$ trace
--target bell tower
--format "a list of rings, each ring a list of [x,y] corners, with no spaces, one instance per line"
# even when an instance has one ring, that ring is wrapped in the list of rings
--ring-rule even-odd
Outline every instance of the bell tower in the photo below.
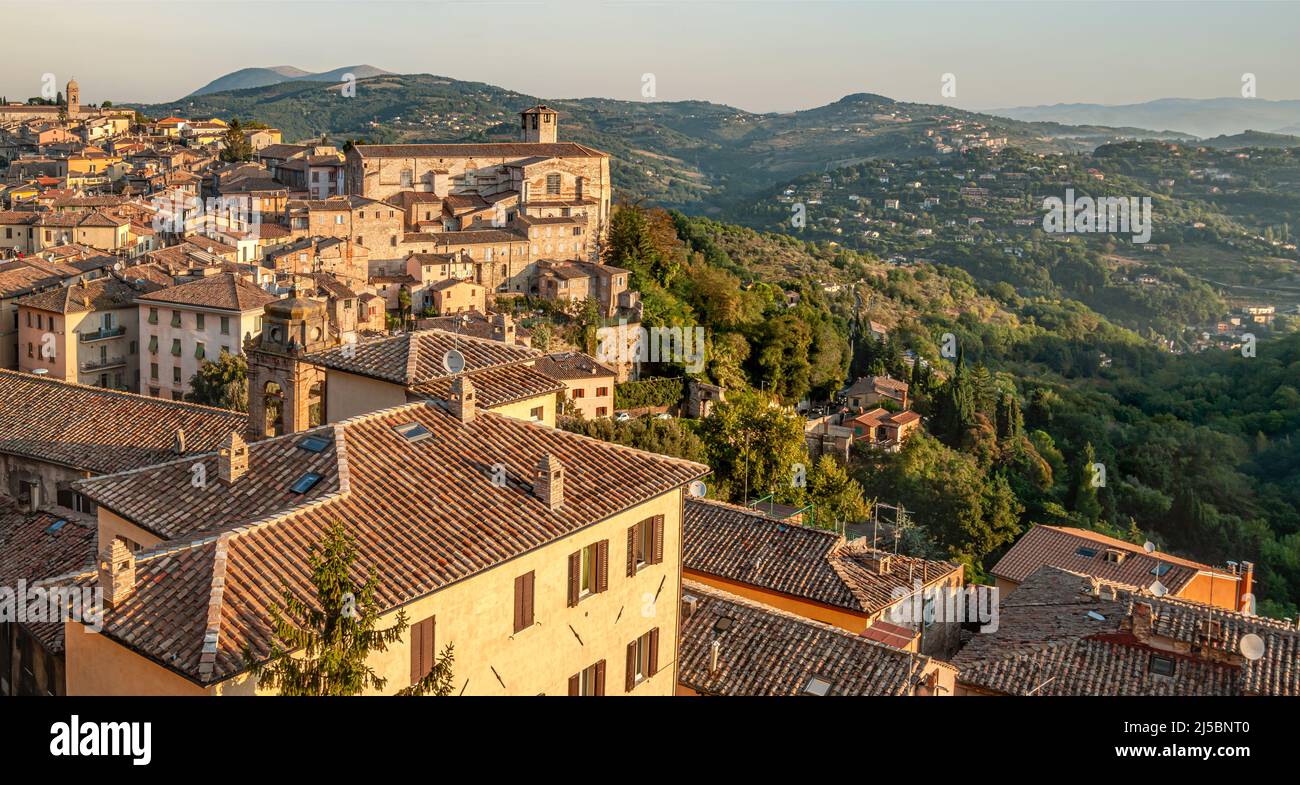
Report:
[[[67,107],[67,116],[74,117],[80,112],[80,102],[79,85],[75,79],[70,79],[66,86],[65,92]]]
[[[299,295],[296,287],[290,297],[267,304],[264,309],[262,332],[258,337],[246,336],[244,347],[248,365],[248,405],[250,438],[257,439],[301,431],[324,423],[324,370],[301,359],[306,355],[327,349],[337,344],[330,332],[326,303]]]
[[[558,118],[558,112],[544,105],[538,105],[521,112],[521,121],[522,141],[530,143],[553,143],[557,142]]]

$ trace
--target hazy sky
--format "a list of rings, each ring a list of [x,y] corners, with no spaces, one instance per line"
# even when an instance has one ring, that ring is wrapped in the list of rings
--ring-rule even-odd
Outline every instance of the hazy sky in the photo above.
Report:
[[[99,0],[95,2],[0,0],[5,54],[0,72],[0,93],[15,101],[39,94],[42,74],[78,78],[85,102],[165,101],[180,98],[219,75],[249,66],[293,65],[313,72],[365,63],[400,73],[431,73],[494,84],[547,98],[598,96],[641,101],[642,74],[654,73],[658,100],[706,99],[757,111],[779,111],[817,106],[855,92],[873,92],[904,100],[950,104],[971,109],[1064,102],[1129,103],[1157,98],[1238,96],[1243,72],[1255,73],[1259,99],[1300,99],[1300,4],[1288,2],[914,2],[886,3],[851,0],[427,0],[324,2],[317,0],[169,0]],[[956,98],[941,97],[941,76],[956,75]]]

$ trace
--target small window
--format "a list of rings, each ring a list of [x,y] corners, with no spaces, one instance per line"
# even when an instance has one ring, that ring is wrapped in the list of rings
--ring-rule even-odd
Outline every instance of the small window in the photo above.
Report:
[[[205,315],[201,313],[196,314],[196,330],[205,330]]]
[[[1150,671],[1154,674],[1164,676],[1173,676],[1176,670],[1175,661],[1171,658],[1153,654],[1150,658],[1149,665]]]
[[[557,173],[548,174],[546,180],[546,189],[548,195],[559,195],[561,190],[561,175]]]
[[[397,433],[402,436],[409,442],[418,442],[431,436],[430,432],[426,427],[419,423],[408,423],[393,428]]]
[[[312,453],[322,453],[329,445],[329,440],[321,436],[311,436],[299,443],[298,447]]]
[[[182,383],[182,369],[178,366],[173,366],[173,383],[178,385]]]
[[[1075,550],[1077,555],[1087,558],[1094,558],[1097,554],[1097,550],[1085,547],[1080,547]]]
[[[1107,549],[1104,554],[1105,561],[1116,564],[1119,564],[1123,562],[1127,555],[1126,553],[1115,549]]]
[[[832,684],[829,680],[818,676],[812,676],[805,685],[803,691],[803,695],[821,696],[825,696],[829,694]]]
[[[301,477],[291,486],[290,490],[295,493],[300,494],[304,494],[315,486],[322,478],[321,474],[313,472],[308,472]]]
[[[220,319],[220,333],[227,336],[230,332],[230,317],[226,316],[222,316]]]
[[[544,414],[544,408],[539,406],[540,407],[533,407],[530,411],[530,417],[535,421],[542,421]]]

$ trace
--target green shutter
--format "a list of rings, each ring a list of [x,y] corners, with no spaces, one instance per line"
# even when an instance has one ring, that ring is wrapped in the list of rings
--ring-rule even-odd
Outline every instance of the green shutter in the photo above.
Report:
[[[158,337],[155,335],[150,337],[149,346],[149,352],[156,354],[158,350]]]

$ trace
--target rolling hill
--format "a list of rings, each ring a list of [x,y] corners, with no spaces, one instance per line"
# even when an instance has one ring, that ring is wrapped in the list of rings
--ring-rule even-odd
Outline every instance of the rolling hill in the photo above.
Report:
[[[1056,122],[1074,124],[1097,124],[1111,126],[1132,126],[1155,129],[1170,129],[1204,138],[1242,133],[1250,129],[1279,133],[1295,133],[1300,126],[1300,100],[1274,100],[1229,97],[1210,99],[1191,99],[1171,98],[1126,105],[1108,105],[1079,103],[1017,107],[988,110],[990,114],[1028,122]]]
[[[337,82],[342,80],[344,74],[351,73],[358,79],[387,74],[390,72],[369,65],[345,66],[324,72],[312,73],[293,66],[258,67],[246,68],[235,71],[217,78],[192,93],[189,97],[198,96],[227,91],[256,88],[294,81]]]

